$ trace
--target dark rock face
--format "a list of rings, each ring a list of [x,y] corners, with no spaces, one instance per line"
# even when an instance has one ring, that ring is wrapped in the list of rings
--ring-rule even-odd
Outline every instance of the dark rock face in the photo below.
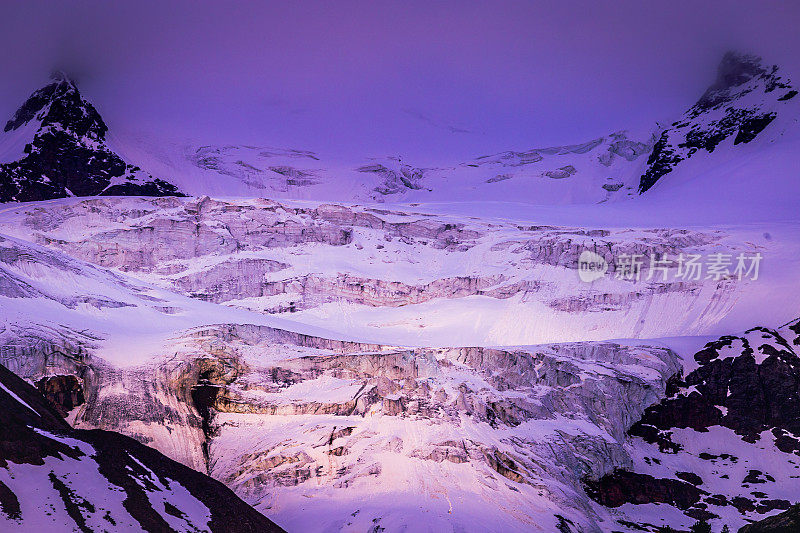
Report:
[[[740,529],[738,533],[795,533],[800,531],[800,505],[795,505],[784,512],[779,514],[745,526]]]
[[[649,156],[647,169],[640,179],[639,193],[643,193],[652,187],[660,178],[669,173],[681,162],[691,157],[700,150],[711,152],[723,141],[734,136],[734,144],[749,143],[774,120],[782,102],[790,99],[797,93],[786,80],[777,74],[777,66],[767,67],[762,65],[761,58],[729,52],[724,57],[719,67],[717,78],[696,103],[680,119],[664,130]],[[759,98],[745,98],[754,94]]]
[[[777,331],[766,328],[753,328],[743,337],[723,337],[706,345],[694,358],[701,366],[679,382],[680,391],[646,410],[642,419],[633,426],[630,433],[655,443],[658,437],[665,438],[664,433],[673,428],[690,428],[700,431],[712,426],[719,425],[732,429],[747,442],[754,442],[764,430],[771,430],[776,437],[781,436],[779,447],[782,451],[794,451],[799,454],[800,441],[791,435],[800,435],[800,358],[795,351],[796,343],[791,344]],[[721,355],[725,350],[737,352],[735,357]]]
[[[103,140],[108,129],[96,109],[89,103],[82,99],[74,83],[61,73],[55,73],[53,83],[35,92],[17,111],[5,126],[4,131],[8,132],[19,128],[35,118],[38,113],[45,111],[40,118],[41,126],[45,127],[56,125],[68,126],[71,132],[80,137],[87,137],[94,140]]]
[[[35,524],[52,523],[54,530],[71,530],[92,531],[88,524],[102,520],[109,530],[123,530],[135,524],[147,531],[174,531],[175,518],[179,519],[182,529],[195,531],[234,532],[279,532],[283,530],[239,499],[223,484],[170,459],[131,438],[117,433],[99,430],[75,430],[68,425],[50,402],[33,387],[0,365],[0,467],[9,471],[8,482],[0,482],[0,528],[25,528]],[[57,496],[49,500],[50,508],[31,511],[36,508],[21,503],[34,487],[42,491],[54,489]],[[56,376],[43,386],[64,393],[73,383],[70,376]],[[14,475],[16,467],[23,464],[41,466],[20,477]],[[68,475],[54,465],[67,462]],[[116,499],[121,500],[121,507],[115,507],[108,502]],[[163,498],[163,509],[154,503]],[[98,483],[97,473],[105,479]]]
[[[62,75],[57,75],[53,83],[35,92],[5,125],[4,132],[12,134],[31,123],[38,123],[38,128],[24,149],[25,155],[17,161],[0,164],[0,202],[41,200],[74,196],[113,195],[140,195],[155,196],[182,195],[174,185],[146,174],[137,167],[128,164],[106,146],[105,138],[108,128],[95,108],[83,98],[74,82]]]
[[[723,58],[718,68],[717,79],[705,92],[696,105],[697,109],[710,109],[729,100],[729,94],[730,90],[740,86],[766,73],[765,69],[761,64],[760,58],[742,55],[732,52],[727,52]]]
[[[9,463],[43,465],[45,458],[62,456],[79,459],[84,453],[56,440],[44,438],[35,429],[41,429],[54,433],[71,432],[71,428],[63,419],[60,413],[30,385],[0,365],[0,382],[3,386],[0,390],[0,467],[7,468]],[[11,391],[29,407],[28,409],[3,389]]]
[[[48,376],[41,379],[36,382],[36,387],[43,396],[48,399],[57,410],[64,415],[71,410],[76,407],[83,404],[85,400],[82,381],[77,376],[69,375],[60,375],[56,376]]]
[[[667,397],[646,409],[641,419],[630,428],[629,434],[657,446],[663,456],[647,456],[646,464],[688,464],[694,460],[703,478],[692,472],[674,470],[669,472],[674,478],[657,479],[649,475],[626,471],[616,471],[599,479],[585,481],[587,494],[603,505],[614,507],[627,503],[667,503],[680,509],[692,519],[716,519],[708,508],[730,506],[750,521],[754,513],[761,514],[789,508],[792,502],[767,495],[772,487],[788,482],[777,478],[800,467],[797,460],[800,447],[800,319],[775,330],[762,327],[752,328],[740,336],[724,336],[706,345],[693,356],[699,366],[685,377],[673,376],[667,388]],[[683,448],[708,439],[706,435],[715,426],[731,429],[738,437],[728,443],[734,453],[710,454],[702,446],[692,454]],[[763,464],[772,469],[772,473],[746,465],[747,461],[735,456],[752,446],[757,446],[757,452],[778,454]],[[677,429],[692,430],[697,434],[684,433],[680,440],[674,437]],[[748,531],[784,531],[780,529],[760,529],[754,524]],[[708,494],[726,486],[730,492],[724,494]],[[771,441],[775,443],[773,452],[764,451]],[[707,479],[710,463],[715,479]],[[667,457],[682,454],[674,462]],[[735,481],[734,488],[727,484],[725,480]],[[670,469],[659,469],[662,476]],[[798,477],[790,474],[788,481]]]
[[[682,480],[690,483],[697,486],[702,485],[703,482],[701,477],[696,474],[692,472],[677,472],[675,476]]]
[[[596,481],[586,480],[586,491],[588,495],[603,505],[610,507],[618,507],[626,503],[642,504],[657,503],[666,503],[685,510],[699,501],[702,495],[707,494],[692,484],[684,481],[669,479],[657,479],[652,476],[623,470],[616,470],[611,474],[607,475]]]

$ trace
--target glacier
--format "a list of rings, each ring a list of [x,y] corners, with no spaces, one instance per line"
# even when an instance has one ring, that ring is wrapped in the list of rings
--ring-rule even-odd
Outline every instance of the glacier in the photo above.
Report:
[[[310,150],[231,144],[171,143],[113,134],[71,80],[61,78],[31,96],[0,137],[0,364],[27,382],[23,400],[3,388],[19,412],[35,389],[63,432],[113,431],[224,484],[253,509],[287,531],[656,531],[665,526],[683,530],[699,520],[735,528],[792,510],[800,483],[795,404],[800,392],[797,275],[800,265],[797,168],[800,139],[796,91],[780,70],[749,56],[728,54],[712,86],[674,123],[643,132],[620,131],[573,145],[512,150],[429,166],[393,157],[333,162]],[[662,276],[645,261],[639,280],[625,278],[623,257],[713,255],[763,257],[758,275],[680,277],[673,262]],[[187,522],[202,531],[214,510],[133,460],[134,478],[154,483],[149,506],[188,505]],[[29,499],[20,516],[0,513],[9,529],[72,519],[68,512],[42,522]],[[578,276],[578,257],[588,249],[607,263],[608,272],[589,284]],[[0,473],[20,499],[22,492],[7,476],[57,486],[39,470],[15,462]],[[55,152],[91,165],[61,176],[40,165]],[[109,491],[114,516],[122,516],[113,488],[96,476],[96,466],[81,460],[80,477]],[[45,463],[64,479],[66,465],[49,456]],[[103,517],[85,512],[87,523],[102,524]],[[90,445],[69,441],[91,459]],[[114,163],[88,176],[98,160]],[[167,512],[169,528],[185,527]]]

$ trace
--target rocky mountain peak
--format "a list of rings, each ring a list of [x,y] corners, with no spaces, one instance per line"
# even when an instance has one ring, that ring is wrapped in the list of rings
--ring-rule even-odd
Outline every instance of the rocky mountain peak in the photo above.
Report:
[[[667,128],[663,130],[649,157],[646,170],[640,180],[639,193],[647,192],[660,178],[672,171],[683,161],[688,159],[701,150],[711,153],[727,139],[732,138],[734,145],[751,142],[774,120],[787,101],[798,95],[788,80],[781,76],[777,65],[766,67],[760,57],[736,52],[727,52],[719,65],[716,79],[695,104]]]
[[[63,82],[71,84],[77,86],[74,78],[64,70],[56,69],[50,74],[50,79],[56,82]]]
[[[704,93],[692,109],[693,115],[697,116],[701,112],[718,107],[723,104],[744,96],[757,88],[761,89],[765,94],[779,88],[790,89],[790,84],[779,75],[779,67],[775,65],[769,66],[765,65],[759,56],[751,55],[738,52],[726,52],[718,67],[716,80]]]
[[[57,71],[51,76],[52,82],[31,95],[6,124],[4,130],[11,145],[20,147],[18,159],[0,164],[0,202],[44,200],[72,196],[113,195],[140,195],[153,196],[180,195],[178,189],[172,184],[144,173],[136,166],[128,163],[106,145],[105,140],[108,127],[95,107],[82,96],[75,81],[63,71]]]
[[[762,59],[758,56],[746,54],[734,51],[729,51],[723,57],[718,67],[717,78],[713,85],[707,91],[714,91],[726,89],[742,85],[753,78],[763,74],[767,71],[762,64]]]
[[[4,131],[7,132],[15,130],[35,119],[40,121],[42,128],[53,126],[79,137],[85,137],[97,141],[103,141],[108,128],[95,108],[87,100],[83,98],[75,82],[63,72],[58,71],[51,75],[53,82],[33,93],[6,124]]]

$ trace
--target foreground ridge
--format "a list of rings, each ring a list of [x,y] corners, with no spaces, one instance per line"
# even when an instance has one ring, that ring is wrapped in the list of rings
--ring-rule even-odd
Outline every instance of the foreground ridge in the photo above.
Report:
[[[661,524],[652,519],[660,515],[664,519],[669,513],[652,513],[652,506],[658,504],[672,506],[677,510],[669,525],[687,525],[687,519],[716,520],[731,526],[757,520],[765,514],[788,509],[797,502],[797,492],[800,487],[800,361],[797,348],[800,343],[800,321],[796,320],[777,330],[761,327],[752,328],[739,336],[724,336],[707,344],[693,357],[699,366],[684,378],[678,374],[670,380],[666,398],[646,409],[642,418],[631,427],[633,468],[617,470],[597,480],[586,480],[587,492],[598,502],[620,510],[646,530],[653,531]],[[754,525],[749,531],[771,531]]]
[[[72,525],[81,531],[170,531],[279,532],[283,530],[239,499],[222,484],[184,466],[131,438],[117,433],[99,430],[77,430],[70,427],[55,408],[36,389],[4,367],[0,365],[0,527],[5,531],[62,528]]]

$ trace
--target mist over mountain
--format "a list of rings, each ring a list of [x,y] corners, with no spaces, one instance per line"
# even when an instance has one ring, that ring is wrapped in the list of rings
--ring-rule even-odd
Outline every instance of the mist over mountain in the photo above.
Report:
[[[156,132],[170,139],[193,135],[199,142],[267,145],[321,152],[326,158],[401,156],[428,166],[488,153],[581,142],[623,129],[649,128],[654,121],[668,122],[698,98],[714,78],[714,70],[724,52],[731,49],[757,54],[787,70],[789,79],[800,76],[793,8],[777,1],[758,5],[724,2],[676,2],[658,7],[625,0],[605,7],[546,2],[529,5],[505,1],[493,7],[446,1],[434,6],[411,2],[399,7],[380,4],[339,9],[319,1],[296,6],[272,3],[232,7],[179,1],[166,4],[152,1],[122,5],[91,1],[69,6],[51,6],[33,2],[5,7],[0,40],[4,49],[25,49],[25,54],[7,54],[0,65],[6,81],[0,89],[0,116],[9,117],[34,88],[44,85],[51,69],[63,69],[76,79],[83,94],[97,107],[112,130]]]
[[[440,167],[426,167],[396,156],[327,160],[314,151],[246,145],[219,145],[161,142],[151,136],[145,139],[116,134],[107,138],[108,127],[94,106],[81,95],[76,83],[63,73],[56,74],[54,82],[33,93],[8,121],[0,138],[2,201],[24,201],[95,195],[193,195],[260,196],[349,201],[443,201],[487,199],[542,204],[585,204],[634,199],[676,169],[693,168],[689,161],[698,150],[711,155],[719,145],[721,154],[712,159],[721,166],[737,156],[747,158],[737,146],[759,139],[762,145],[784,141],[785,126],[798,118],[793,99],[797,92],[776,64],[770,66],[757,57],[730,51],[721,59],[717,79],[696,102],[666,128],[656,123],[637,133],[624,130],[576,144],[507,151],[474,157],[471,161],[450,161]],[[782,160],[783,165],[791,166],[794,159]]]

